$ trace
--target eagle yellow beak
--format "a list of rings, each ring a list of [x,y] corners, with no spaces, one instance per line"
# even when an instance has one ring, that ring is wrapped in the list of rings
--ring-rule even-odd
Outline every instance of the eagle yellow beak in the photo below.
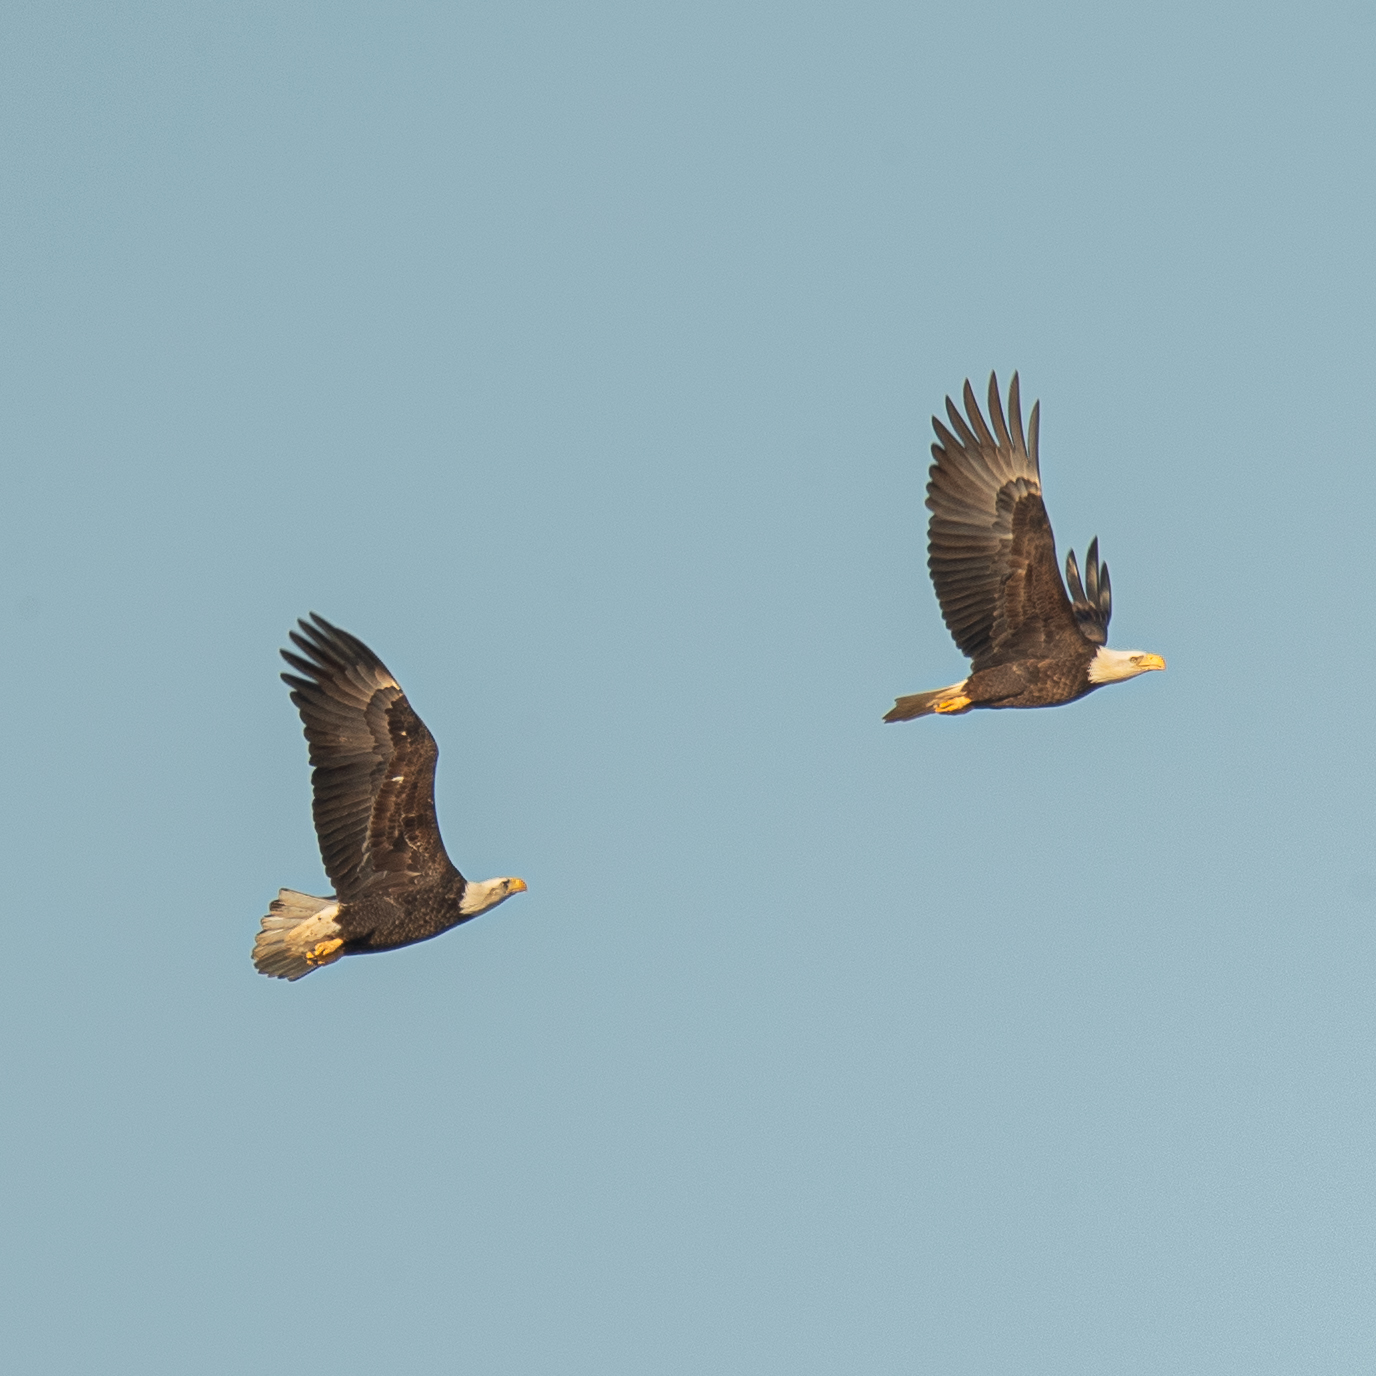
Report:
[[[510,891],[513,893],[527,891],[528,887],[524,879],[516,878],[511,881]]]
[[[1163,657],[1155,654],[1144,654],[1140,661],[1142,669],[1147,670],[1166,670],[1166,663]]]

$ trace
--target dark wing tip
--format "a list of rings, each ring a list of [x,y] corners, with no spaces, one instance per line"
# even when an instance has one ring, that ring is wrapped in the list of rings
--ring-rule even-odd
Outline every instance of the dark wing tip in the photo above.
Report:
[[[289,638],[292,644],[314,660],[321,661],[328,659],[328,650],[331,644],[331,634],[335,629],[312,612],[310,621],[303,618],[298,620],[295,628],[289,630]],[[289,651],[281,650],[283,657],[288,659]]]
[[[956,447],[978,447],[978,440],[974,432],[966,422],[951,398],[947,395],[945,402],[948,417],[955,435],[959,437],[960,444]],[[940,431],[940,422],[933,416],[934,423]],[[967,381],[966,387],[968,392],[969,385]]]
[[[970,382],[967,378],[964,385],[963,396],[970,423],[981,444],[997,449],[997,444],[979,408]]]
[[[1072,548],[1067,555],[1065,568],[1067,581],[1073,603],[1079,603],[1085,601],[1084,593],[1079,570],[1074,551]]]
[[[1107,565],[1100,562],[1097,536],[1087,548],[1083,584],[1073,550],[1069,551],[1066,561],[1066,579],[1071,597],[1072,610],[1081,631],[1091,643],[1102,645],[1107,642],[1107,630],[1111,615],[1112,598]]]
[[[309,620],[301,619],[297,622],[300,630],[312,648],[318,647],[322,648],[329,647],[337,652],[349,649],[348,642],[353,638],[312,611]],[[302,645],[302,638],[294,631],[289,634],[294,642]]]
[[[1012,444],[1003,412],[1002,399],[999,391],[996,374],[991,370],[989,385],[988,404],[990,418],[1001,448],[1011,448]]]
[[[296,666],[314,672],[322,670],[337,672],[352,667],[380,673],[389,678],[393,677],[378,656],[361,640],[331,623],[319,614],[311,612],[308,619],[298,619],[297,628],[289,632],[290,641],[313,661],[309,666],[301,664],[286,650],[281,651],[283,657]]]
[[[1026,452],[1026,443],[1023,428],[1021,413],[1019,373],[1015,370],[1010,384],[1008,408],[1008,417],[1014,443],[1016,449]]]

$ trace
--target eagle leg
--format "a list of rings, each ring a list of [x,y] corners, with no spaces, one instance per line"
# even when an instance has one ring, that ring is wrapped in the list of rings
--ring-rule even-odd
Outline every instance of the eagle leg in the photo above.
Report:
[[[345,943],[341,937],[319,942],[312,950],[306,953],[306,962],[310,967],[315,968],[331,963],[339,959],[341,955],[341,949]]]

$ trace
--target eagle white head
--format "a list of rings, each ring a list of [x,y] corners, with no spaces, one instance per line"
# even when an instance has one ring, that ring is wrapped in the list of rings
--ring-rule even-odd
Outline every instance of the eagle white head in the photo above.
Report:
[[[1100,645],[1088,667],[1088,676],[1091,683],[1102,684],[1129,679],[1151,670],[1164,670],[1167,664],[1160,655],[1135,650],[1123,651],[1109,649]]]
[[[466,883],[460,903],[460,912],[465,916],[475,916],[497,906],[515,893],[526,891],[528,886],[523,879],[512,877],[504,877]]]

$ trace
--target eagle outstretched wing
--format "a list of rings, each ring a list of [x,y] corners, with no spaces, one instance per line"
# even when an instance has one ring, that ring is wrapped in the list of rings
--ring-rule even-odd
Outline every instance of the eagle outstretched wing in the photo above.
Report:
[[[1057,565],[1054,538],[1042,499],[1038,461],[1039,406],[1034,404],[1026,437],[1022,425],[1018,374],[1013,374],[1006,421],[995,376],[991,374],[987,401],[993,431],[982,416],[968,379],[964,386],[965,418],[948,396],[945,404],[951,428],[934,416],[935,435],[926,504],[930,510],[928,564],[944,620],[957,644],[977,670],[1020,659],[1059,656],[1084,647],[1087,637],[1066,593]]]
[[[313,772],[313,815],[324,867],[341,900],[381,893],[455,871],[443,847],[434,807],[434,777],[438,751],[435,741],[383,663],[360,640],[314,614],[289,635],[301,655],[284,649],[281,656],[300,674],[282,674],[303,720]]]

